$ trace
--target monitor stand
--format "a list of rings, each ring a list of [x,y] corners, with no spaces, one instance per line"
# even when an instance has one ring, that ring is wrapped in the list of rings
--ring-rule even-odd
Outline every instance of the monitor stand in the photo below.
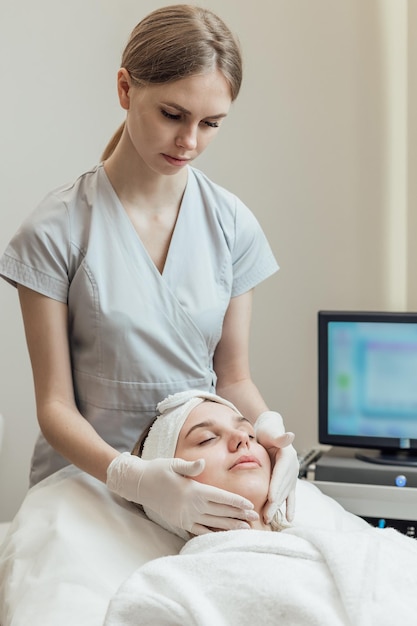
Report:
[[[417,467],[417,455],[415,451],[405,450],[382,449],[380,450],[368,450],[364,453],[357,451],[354,453],[356,458],[362,461],[383,465],[408,466]]]

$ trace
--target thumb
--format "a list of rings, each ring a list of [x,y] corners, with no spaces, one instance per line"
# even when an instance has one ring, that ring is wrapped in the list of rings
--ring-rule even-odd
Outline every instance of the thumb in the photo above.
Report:
[[[261,439],[257,438],[261,444],[268,449],[272,447],[281,449],[286,447],[292,444],[295,437],[294,433],[290,432],[286,432],[282,434],[277,436],[268,435],[270,434],[264,432]]]
[[[191,477],[199,475],[204,470],[205,466],[205,459],[200,459],[193,461],[188,461],[178,458],[173,459],[171,467],[173,471],[181,475]]]
[[[292,444],[294,440],[295,436],[294,433],[290,432],[286,432],[280,436],[275,438],[276,446],[280,448],[283,448],[288,446]]]

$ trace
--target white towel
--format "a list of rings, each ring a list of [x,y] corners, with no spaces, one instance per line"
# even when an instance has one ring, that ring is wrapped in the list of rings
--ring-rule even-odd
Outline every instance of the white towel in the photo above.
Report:
[[[193,408],[206,400],[222,404],[232,409],[239,415],[241,415],[235,406],[231,403],[217,395],[207,392],[199,390],[186,390],[169,396],[157,405],[157,410],[160,414],[156,418],[149,431],[143,447],[142,458],[146,460],[158,458],[174,458],[179,434],[183,425]]]
[[[415,626],[417,613],[417,542],[390,529],[368,528],[361,530],[331,532],[298,527],[277,533],[262,531],[230,531],[199,536],[187,543],[179,555],[156,560],[137,570],[121,587],[109,605],[105,626],[133,626],[138,615],[148,625],[244,626],[286,624],[293,626],[391,626],[396,623],[406,626]]]

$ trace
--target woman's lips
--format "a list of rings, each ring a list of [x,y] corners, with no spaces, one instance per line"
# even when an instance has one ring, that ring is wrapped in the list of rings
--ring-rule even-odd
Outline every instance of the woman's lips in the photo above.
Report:
[[[261,465],[259,459],[253,456],[240,456],[235,463],[228,469],[239,468],[244,468],[248,469],[252,467],[260,467]]]
[[[173,157],[169,155],[165,154],[161,155],[164,157],[166,161],[172,165],[179,167],[186,165],[189,161],[191,159]]]

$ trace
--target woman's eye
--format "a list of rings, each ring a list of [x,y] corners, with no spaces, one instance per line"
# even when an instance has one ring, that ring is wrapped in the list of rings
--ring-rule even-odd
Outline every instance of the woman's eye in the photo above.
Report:
[[[169,112],[163,109],[161,109],[161,111],[162,115],[169,119],[174,120],[178,120],[180,119],[180,115],[178,114],[169,113]]]
[[[214,440],[216,438],[213,436],[206,438],[197,444],[200,446],[202,446]]]
[[[211,128],[217,128],[219,127],[219,123],[217,122],[205,121],[204,124]]]

